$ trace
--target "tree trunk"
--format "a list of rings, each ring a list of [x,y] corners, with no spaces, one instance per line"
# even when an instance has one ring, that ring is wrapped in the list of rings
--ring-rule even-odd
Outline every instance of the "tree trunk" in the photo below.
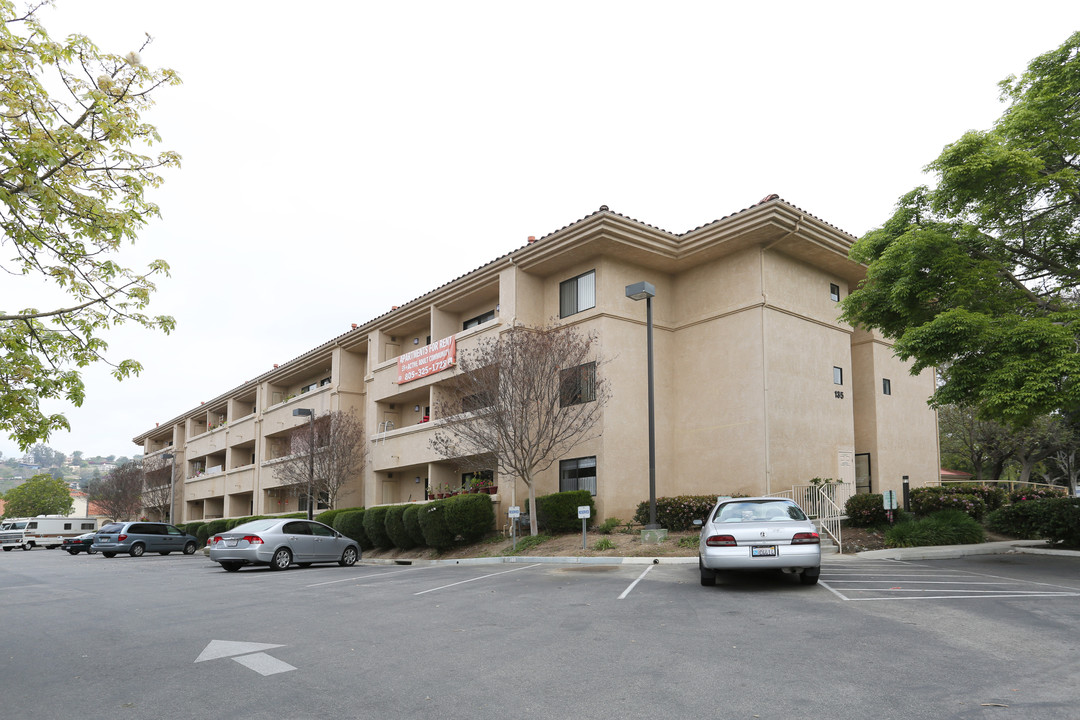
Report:
[[[524,479],[528,488],[529,502],[530,534],[535,537],[538,534],[536,498],[534,485],[531,476]]]

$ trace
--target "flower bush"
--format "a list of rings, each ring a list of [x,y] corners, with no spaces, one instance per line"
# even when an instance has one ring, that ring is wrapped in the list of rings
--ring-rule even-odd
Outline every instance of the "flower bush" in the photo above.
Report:
[[[955,487],[925,487],[912,489],[909,494],[911,510],[917,515],[924,516],[943,510],[961,510],[976,520],[981,520],[987,509],[987,503],[979,493],[972,490],[982,486],[957,486]]]
[[[845,513],[848,517],[848,524],[854,527],[874,527],[886,524],[888,520],[887,512],[884,507],[883,494],[857,494],[850,497],[845,504]]]
[[[1027,501],[1061,497],[1067,497],[1067,489],[1063,488],[1037,487],[1032,486],[1011,491],[1008,497],[1009,502],[1014,504]]]

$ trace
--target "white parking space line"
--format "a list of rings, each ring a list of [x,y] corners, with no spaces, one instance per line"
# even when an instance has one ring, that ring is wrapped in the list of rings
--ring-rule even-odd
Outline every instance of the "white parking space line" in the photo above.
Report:
[[[421,570],[432,569],[434,565],[424,566],[411,567],[407,569],[376,573],[372,575],[358,575],[340,579],[307,585],[304,587],[309,588],[360,580],[377,580],[384,577]],[[367,585],[371,583],[363,583],[363,585]]]
[[[624,599],[645,576],[652,569],[653,565],[647,565],[645,569],[623,592],[618,598],[618,600]]]
[[[415,596],[421,595],[476,581],[512,572],[538,567],[542,563],[537,563],[522,567],[481,576],[462,581],[457,582],[423,591],[414,593]]]

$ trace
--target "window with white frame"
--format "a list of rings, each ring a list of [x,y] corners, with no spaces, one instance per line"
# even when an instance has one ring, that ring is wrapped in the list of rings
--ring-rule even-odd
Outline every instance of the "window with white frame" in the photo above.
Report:
[[[833,380],[835,385],[843,385],[843,368],[833,366]]]
[[[596,467],[596,457],[592,456],[560,461],[560,492],[587,490],[595,497],[597,490]]]
[[[593,270],[560,283],[560,317],[566,317],[591,308],[595,307],[595,271]]]

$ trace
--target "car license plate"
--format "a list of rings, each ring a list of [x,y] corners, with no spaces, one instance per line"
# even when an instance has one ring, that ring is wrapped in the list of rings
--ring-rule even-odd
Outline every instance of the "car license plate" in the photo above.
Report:
[[[751,551],[752,557],[771,557],[777,555],[777,546],[752,546]]]
[[[237,546],[239,540],[235,539],[226,539],[225,542],[225,546],[228,547],[233,547]]]

